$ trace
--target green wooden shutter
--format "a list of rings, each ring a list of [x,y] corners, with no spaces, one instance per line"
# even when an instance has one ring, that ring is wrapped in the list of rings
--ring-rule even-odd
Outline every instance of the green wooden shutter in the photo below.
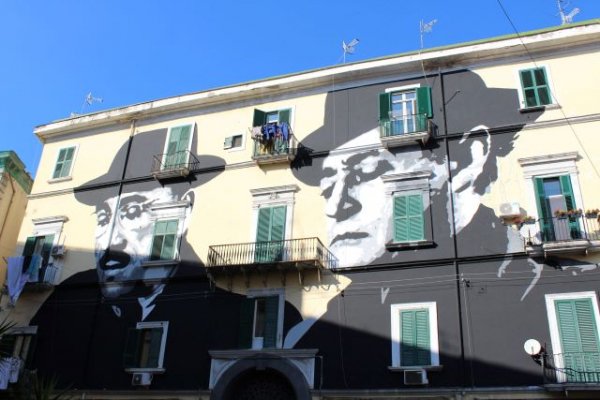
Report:
[[[285,109],[283,110],[279,110],[278,113],[278,121],[280,124],[284,122],[290,124],[291,110],[292,109]]]
[[[577,208],[569,175],[563,175],[558,177],[559,179],[562,193],[565,198],[565,203],[568,210],[576,210]],[[581,232],[579,226],[579,219],[576,217],[569,217],[569,231],[571,239],[576,239],[581,238]]]
[[[38,237],[32,236],[27,238],[25,244],[22,255],[26,257],[31,256],[32,256],[34,251],[37,238]]]
[[[420,87],[416,89],[417,108],[417,112],[419,115],[423,115],[427,118],[431,118],[433,116],[433,112],[431,96],[431,87]]]
[[[134,328],[128,330],[126,343],[124,352],[123,357],[123,363],[125,368],[135,368],[139,367],[139,352],[141,347],[142,331]]]
[[[44,266],[48,264],[49,259],[52,249],[55,235],[46,235],[44,239],[44,244],[43,242],[41,257],[42,255],[42,265]]]
[[[549,240],[553,240],[554,236],[552,214],[546,199],[544,187],[543,178],[539,178],[535,177],[534,180],[534,186],[536,198],[536,203],[541,224],[542,232],[542,240],[546,241]]]
[[[53,174],[54,179],[63,177],[68,176],[72,162],[73,157],[74,153],[74,146],[69,148],[64,148],[59,151],[59,153]]]
[[[268,262],[280,260],[282,256],[283,244],[285,237],[286,206],[279,206],[275,207],[261,207],[259,211],[257,227],[255,261],[260,262]]]
[[[569,381],[588,381],[589,375],[597,377],[600,370],[600,343],[593,309],[592,300],[588,299],[558,300],[555,302],[555,306],[564,362],[565,372]]]
[[[159,363],[160,355],[162,344],[163,328],[150,328],[150,343],[149,348],[148,359],[146,367],[152,368],[156,368],[160,367]]]
[[[422,198],[421,194],[413,195],[399,195],[394,197],[394,242],[399,243],[413,241],[424,240],[424,220]]]
[[[264,125],[266,121],[266,113],[263,111],[258,109],[254,109],[253,122],[253,127],[260,126]]]
[[[265,298],[266,303],[265,306],[265,324],[264,333],[263,348],[271,348],[276,347],[277,341],[278,312],[279,300],[279,296],[270,296]]]
[[[391,102],[391,93],[379,93],[379,117],[380,123],[386,122],[390,120]]]
[[[239,348],[243,349],[252,348],[253,326],[254,314],[255,300],[254,298],[246,298],[242,300],[240,310],[240,322],[238,340]]]
[[[422,366],[431,364],[430,340],[429,319],[429,311],[426,309],[418,309],[420,310],[401,311],[400,325],[401,332],[400,357],[402,366]]]

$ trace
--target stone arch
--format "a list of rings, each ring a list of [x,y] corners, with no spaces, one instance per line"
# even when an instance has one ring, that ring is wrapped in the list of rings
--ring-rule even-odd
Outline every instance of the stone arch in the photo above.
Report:
[[[301,371],[288,360],[268,354],[260,354],[249,358],[245,358],[239,360],[225,371],[216,384],[211,394],[210,400],[228,400],[233,398],[234,393],[240,389],[240,385],[246,385],[254,379],[271,379],[275,382],[279,380],[279,383],[288,385],[293,395],[294,400],[311,400],[310,391],[307,381]]]

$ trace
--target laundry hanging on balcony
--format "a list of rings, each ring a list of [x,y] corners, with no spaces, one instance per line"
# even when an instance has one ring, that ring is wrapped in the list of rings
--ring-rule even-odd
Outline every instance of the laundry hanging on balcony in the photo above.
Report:
[[[257,153],[260,154],[287,153],[289,140],[291,133],[291,128],[287,122],[283,122],[279,123],[268,123],[261,126],[252,127],[251,134],[252,139],[256,141],[259,146],[257,146]]]

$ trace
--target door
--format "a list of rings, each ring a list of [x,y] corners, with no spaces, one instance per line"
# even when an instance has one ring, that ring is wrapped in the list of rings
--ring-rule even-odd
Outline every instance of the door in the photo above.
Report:
[[[278,261],[283,260],[283,254],[285,234],[286,206],[278,206],[274,207],[260,207],[259,212],[257,226],[255,257],[255,262],[262,263]]]
[[[188,151],[190,142],[192,125],[187,125],[185,126],[175,127],[170,129],[170,133],[167,141],[166,152],[163,161],[163,169],[170,169],[181,168],[187,165],[188,157]]]
[[[544,178],[535,178],[534,180],[536,195],[536,201],[539,215],[543,241],[571,240],[581,238],[581,232],[579,226],[579,219],[576,215],[574,216],[559,217],[554,214],[559,210],[563,211],[576,210],[577,208],[574,198],[570,177],[566,175],[561,176]]]

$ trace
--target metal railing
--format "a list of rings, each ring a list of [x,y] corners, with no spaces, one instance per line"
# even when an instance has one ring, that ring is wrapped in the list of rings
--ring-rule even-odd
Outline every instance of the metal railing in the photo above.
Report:
[[[322,267],[328,269],[333,269],[337,267],[338,260],[322,243],[318,238],[305,238],[301,239],[296,239],[277,241],[230,244],[218,245],[209,246],[209,251],[207,259],[207,267],[214,267],[268,264],[287,262],[316,262]]]
[[[600,224],[596,216],[587,216],[584,214],[574,214],[570,215],[548,218],[542,218],[529,224],[524,225],[525,227],[530,226],[528,237],[529,244],[538,245],[549,242],[570,241],[581,240],[596,241],[600,241]]]
[[[172,171],[186,170],[187,173],[195,171],[199,168],[199,161],[196,156],[187,150],[179,151],[180,152],[159,154],[153,157],[152,170],[151,169],[152,174],[162,173]]]
[[[254,159],[267,158],[281,156],[295,156],[297,149],[297,143],[294,135],[290,133],[287,140],[282,137],[275,137],[269,140],[254,140],[254,146],[253,157]]]
[[[568,352],[570,353],[550,354],[542,355],[543,361],[542,365],[544,370],[544,383],[600,383],[600,353]]]
[[[394,116],[391,116],[389,120],[380,121],[381,131],[381,137],[388,137],[415,133],[420,132],[432,132],[432,122],[424,112],[420,114],[410,114]]]

